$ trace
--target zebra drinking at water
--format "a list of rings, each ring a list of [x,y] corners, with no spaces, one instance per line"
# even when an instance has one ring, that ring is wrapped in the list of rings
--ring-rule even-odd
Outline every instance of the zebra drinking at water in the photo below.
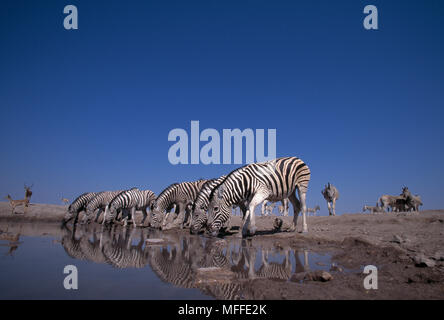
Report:
[[[200,179],[192,182],[184,182],[176,184],[170,186],[161,193],[154,203],[152,214],[152,226],[166,230],[170,229],[176,225],[180,225],[182,228],[190,224],[190,217],[191,206],[200,190],[207,180]],[[176,212],[172,214],[166,210],[173,206],[173,204],[176,204]]]
[[[256,231],[254,208],[265,200],[272,201],[280,201],[288,197],[293,206],[294,214],[292,229],[296,230],[297,218],[302,208],[303,217],[302,232],[308,232],[306,221],[306,194],[310,177],[310,171],[307,165],[303,161],[296,157],[287,157],[265,162],[249,164],[231,172],[219,186],[213,190],[210,199],[210,203],[208,208],[209,224],[209,231],[216,236],[220,229],[229,218],[232,205],[246,200],[248,204],[248,209],[243,220],[242,235],[253,235]],[[299,201],[296,197],[296,188],[298,191]]]
[[[91,218],[91,217],[97,209],[99,209],[95,219],[96,223],[98,219],[102,211],[103,211],[107,212],[107,208],[112,199],[124,190],[119,190],[117,191],[107,191],[98,193],[95,197],[91,199],[91,200],[86,207],[85,214],[83,219],[82,224],[89,223]],[[105,215],[104,218],[102,219],[105,219]]]
[[[191,225],[190,232],[195,234],[203,231],[207,224],[208,218],[207,213],[208,205],[210,201],[210,197],[212,190],[218,186],[226,177],[225,175],[219,178],[215,179],[208,180],[202,187],[193,204],[192,211],[192,220]],[[241,202],[234,205],[231,207],[235,207],[239,206],[244,216],[247,208],[242,200]],[[228,227],[230,219],[225,222],[224,228]]]
[[[124,220],[124,225],[128,224],[127,223],[128,217],[128,209],[131,209],[131,218],[133,221],[133,225],[137,227],[135,220],[134,214],[136,210],[142,210],[143,218],[141,222],[142,226],[147,216],[147,208],[151,206],[154,201],[156,197],[152,191],[148,190],[140,190],[137,188],[132,188],[132,189],[124,191],[115,196],[111,202],[109,203],[108,210],[109,211],[106,215],[104,222],[108,224],[112,222],[116,216],[118,211],[127,209]]]
[[[335,188],[332,184],[328,183],[321,192],[324,198],[327,202],[328,209],[329,211],[329,215],[331,215],[335,216],[335,204],[339,197],[339,192],[336,187]]]
[[[64,217],[63,222],[62,220],[62,225],[64,225],[73,218],[74,218],[74,223],[77,221],[78,215],[81,211],[85,211],[88,204],[97,194],[97,192],[88,192],[82,194],[74,200],[68,208],[68,210]]]

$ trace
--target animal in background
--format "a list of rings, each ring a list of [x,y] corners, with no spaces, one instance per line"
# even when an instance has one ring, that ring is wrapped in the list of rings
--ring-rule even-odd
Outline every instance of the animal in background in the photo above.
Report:
[[[315,216],[317,211],[320,211],[320,207],[318,204],[316,207],[312,208],[307,208],[307,213],[311,213]]]
[[[31,189],[33,185],[29,186],[24,185],[25,193],[25,198],[23,199],[17,200],[13,200],[9,193],[5,199],[9,200],[10,205],[12,210],[12,214],[16,213],[15,212],[15,208],[22,205],[24,206],[24,212],[25,214],[29,205],[31,196],[32,196],[32,192]]]
[[[379,206],[378,207],[378,203],[376,203],[376,206],[370,206],[364,205],[363,210],[363,212],[370,211],[368,212],[375,213],[380,213],[384,212],[383,208]]]
[[[321,192],[324,198],[327,202],[328,209],[329,211],[329,215],[331,215],[335,216],[335,208],[336,202],[339,198],[339,192],[336,187],[335,188],[332,184],[328,183]]]

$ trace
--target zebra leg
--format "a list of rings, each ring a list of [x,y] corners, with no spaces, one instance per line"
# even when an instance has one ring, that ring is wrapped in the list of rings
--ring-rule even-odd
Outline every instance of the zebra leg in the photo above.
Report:
[[[331,211],[331,202],[327,201],[328,210],[329,212],[329,216],[333,215],[332,214]]]
[[[335,213],[335,207],[336,199],[333,199],[332,202],[332,206],[333,216],[337,215]]]
[[[283,215],[287,217],[289,213],[289,199],[287,198],[281,201],[282,204],[284,209],[283,208],[284,212],[283,210]]]
[[[302,232],[304,233],[308,232],[308,230],[306,220],[306,213],[307,209],[306,204],[306,192],[302,192],[298,187],[298,193],[301,206],[303,222],[303,227]]]
[[[100,216],[100,215],[103,211],[102,207],[101,209],[100,207],[98,211],[94,222],[97,222]]]
[[[147,217],[148,213],[147,215],[147,211],[148,207],[147,206],[143,208],[142,207],[142,211],[143,217],[141,223],[140,227],[141,226],[143,226]]]
[[[261,212],[261,216],[264,216],[265,215],[266,205],[267,201],[265,201],[262,203]]]
[[[257,229],[255,225],[255,214],[254,209],[255,211],[256,206],[264,201],[268,198],[268,193],[264,192],[259,192],[254,195],[254,196],[250,202],[248,208],[246,216],[244,220],[244,224],[242,230],[242,235],[245,236],[250,235],[254,235]]]
[[[133,227],[137,227],[137,225],[135,219],[135,215],[136,207],[132,207],[131,212],[131,219],[133,223]]]
[[[297,223],[297,221],[301,206],[301,204],[297,198],[296,197],[295,193],[293,192],[289,197],[289,199],[293,206],[294,214],[292,227],[289,229],[292,231],[296,231]]]

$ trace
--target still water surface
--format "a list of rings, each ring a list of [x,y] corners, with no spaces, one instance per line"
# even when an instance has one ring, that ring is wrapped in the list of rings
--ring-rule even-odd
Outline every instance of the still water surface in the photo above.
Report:
[[[317,270],[328,270],[332,267],[331,255],[274,246],[273,242],[256,244],[249,240],[236,239],[224,240],[173,232],[165,233],[155,230],[116,227],[108,230],[96,225],[81,228],[57,230],[40,237],[31,237],[0,230],[0,299],[246,299],[257,298],[254,285],[261,281],[268,281],[274,287],[290,281],[294,273]],[[66,290],[63,285],[64,277],[63,270],[66,265],[75,265],[78,270],[78,290]]]

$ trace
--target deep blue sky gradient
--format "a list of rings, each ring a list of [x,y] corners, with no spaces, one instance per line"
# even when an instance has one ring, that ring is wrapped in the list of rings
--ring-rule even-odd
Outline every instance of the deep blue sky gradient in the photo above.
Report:
[[[422,195],[425,208],[444,208],[442,181],[444,94],[444,3],[440,1],[326,1],[173,1],[169,0],[155,1],[32,1],[6,0],[0,5],[0,129],[3,149],[0,159],[0,196],[10,193],[14,198],[23,197],[23,183],[34,183],[33,202],[59,203],[62,196],[72,199],[84,191],[121,189],[137,186],[159,192],[171,183],[221,175],[235,169],[237,165],[171,165],[168,160],[168,132],[175,128],[190,129],[190,120],[199,120],[201,129],[248,128],[277,128],[277,156],[298,155],[311,167],[312,175],[308,196],[309,207],[320,203],[324,215],[327,207],[319,191],[330,180],[342,193],[337,205],[338,212],[357,212],[365,204],[373,205],[381,194],[399,194],[403,185]],[[377,5],[379,12],[379,31],[368,31],[363,28],[363,8],[368,4]],[[79,12],[79,30],[68,31],[63,28],[63,7],[69,4],[77,5]]]

